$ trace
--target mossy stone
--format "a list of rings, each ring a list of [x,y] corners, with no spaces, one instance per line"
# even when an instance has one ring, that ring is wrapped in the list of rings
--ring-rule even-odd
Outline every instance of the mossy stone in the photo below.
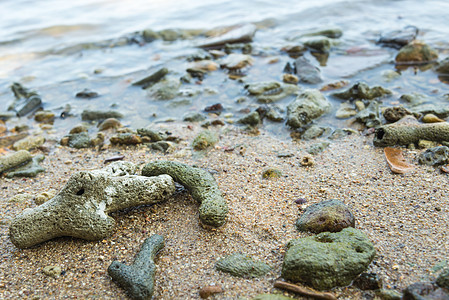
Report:
[[[436,51],[426,44],[418,41],[407,45],[401,48],[397,55],[395,59],[397,63],[422,63],[434,61],[439,57]]]
[[[195,150],[205,150],[209,148],[214,146],[218,141],[218,136],[216,133],[209,130],[204,130],[194,138],[192,145]]]
[[[348,285],[361,273],[365,271],[375,256],[375,251],[374,247],[367,237],[360,231],[351,227],[348,227],[337,233],[324,232],[314,236],[292,240],[287,245],[287,249],[282,268],[282,277],[295,282],[299,281],[321,290],[330,289],[337,286],[344,286]]]
[[[263,276],[268,273],[272,269],[268,265],[263,262],[257,261],[248,256],[240,253],[236,253],[231,255],[224,257],[218,260],[216,264],[216,269],[223,272],[229,273],[234,276],[238,277],[249,278],[254,278]]]
[[[449,290],[449,268],[447,268],[441,272],[436,281],[437,284],[441,287],[445,288]]]
[[[264,170],[262,174],[262,178],[266,179],[273,178],[278,178],[282,176],[282,172],[280,170],[273,168],[269,168],[265,170]]]
[[[299,95],[296,99],[287,106],[287,125],[295,129],[300,128],[308,124],[314,120],[325,114],[329,112],[331,108],[331,103],[323,96],[319,90],[314,89],[310,89],[305,91]]]
[[[383,97],[393,94],[390,90],[383,88],[380,86],[369,87],[366,83],[360,82],[354,85],[349,89],[343,92],[333,93],[332,96],[345,100],[371,100],[377,98]]]
[[[254,111],[244,116],[238,120],[238,124],[239,123],[251,126],[257,126],[261,121],[259,113],[256,111]]]
[[[291,298],[280,294],[271,294],[265,293],[267,294],[262,294],[258,295],[251,299],[252,300],[292,300],[295,298]]]
[[[40,166],[40,164],[45,158],[44,154],[41,154],[34,156],[28,163],[10,172],[8,172],[7,176],[8,178],[17,177],[34,177],[38,174],[46,171],[44,168]]]

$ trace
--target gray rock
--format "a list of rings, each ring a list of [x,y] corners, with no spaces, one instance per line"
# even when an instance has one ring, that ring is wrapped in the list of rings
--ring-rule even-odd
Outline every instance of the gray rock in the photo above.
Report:
[[[316,143],[309,146],[306,151],[310,154],[315,155],[325,150],[330,144],[329,142],[318,142],[320,143]]]
[[[183,121],[190,122],[200,122],[206,120],[206,116],[203,115],[203,114],[196,112],[191,112],[186,114],[185,114],[183,118]]]
[[[294,101],[287,106],[287,125],[295,129],[300,128],[308,124],[312,121],[329,112],[331,108],[331,104],[318,90],[314,89],[310,89],[305,91],[298,96]]]
[[[27,209],[13,219],[9,228],[9,238],[19,248],[27,248],[56,237],[69,236],[90,240],[104,239],[113,233],[115,220],[107,214],[111,212],[140,205],[157,203],[167,199],[175,190],[173,179],[168,175],[162,175],[155,177],[150,177],[133,175],[137,170],[137,166],[128,162],[115,162],[100,170],[78,172],[72,175],[62,190],[52,199],[33,209]]]
[[[401,30],[397,30],[389,32],[382,34],[377,43],[382,44],[382,45],[399,49],[413,41],[416,37],[418,33],[418,29],[414,26],[406,26],[405,28]]]
[[[69,147],[79,149],[84,148],[88,148],[92,146],[92,141],[87,132],[79,132],[81,133],[70,134],[66,137],[68,137],[68,144],[67,144]]]
[[[375,101],[370,101],[367,107],[364,109],[360,111],[355,115],[355,119],[369,128],[376,127],[382,124],[381,120],[380,119],[380,115],[379,102]]]
[[[24,163],[29,162],[32,158],[31,154],[27,151],[25,150],[21,150],[6,156],[0,157],[0,173],[17,167],[24,164]]]
[[[414,93],[410,94],[405,94],[400,97],[400,100],[406,103],[411,106],[416,106],[430,101],[427,96],[417,93]]]
[[[149,96],[154,98],[157,100],[169,100],[174,98],[177,96],[179,88],[181,87],[181,83],[179,79],[177,78],[170,77],[162,80],[158,82],[149,88],[147,90]]]
[[[383,111],[383,115],[385,119],[389,122],[393,122],[391,123],[398,121],[404,117],[408,115],[412,115],[412,112],[411,112],[407,109],[401,106],[397,106],[393,107],[388,107]]]
[[[42,105],[42,101],[40,96],[34,91],[30,91],[19,83],[13,83],[11,89],[17,99],[8,107],[8,111],[15,111],[17,116],[21,117],[26,115],[33,111],[37,110]]]
[[[317,289],[330,289],[337,286],[344,286],[348,285],[361,273],[366,270],[373,259],[375,254],[375,250],[372,244],[366,236],[359,230],[349,227],[337,233],[324,232],[314,236],[293,240],[288,243],[286,252],[282,268],[282,277],[295,282],[300,281],[312,286]]]
[[[437,72],[444,75],[449,75],[449,57],[439,63],[438,67],[436,69]]]
[[[382,280],[377,273],[362,273],[354,280],[353,285],[357,287],[362,290],[377,290],[382,288]]]
[[[108,268],[108,273],[115,282],[127,291],[128,295],[133,299],[151,299],[154,289],[156,266],[154,262],[154,259],[159,251],[164,247],[164,240],[162,236],[158,235],[154,235],[145,240],[131,267],[114,260]]]
[[[44,154],[40,154],[35,156],[34,156],[31,161],[30,161],[24,165],[12,171],[8,172],[7,176],[8,178],[17,177],[34,177],[38,174],[46,171],[45,170],[44,168],[40,166],[40,164],[45,158]]]
[[[316,37],[318,38],[312,38],[305,41],[304,40],[304,45],[308,48],[312,50],[314,50],[323,53],[329,52],[329,51],[331,47],[331,43],[329,39],[327,38],[320,38]]]
[[[432,166],[436,165],[440,165],[448,163],[449,159],[449,147],[445,146],[439,146],[437,147],[429,148],[424,152],[419,155],[418,159],[418,163]]]
[[[227,33],[217,37],[208,39],[198,46],[202,48],[217,49],[224,47],[226,44],[241,43],[247,43],[252,42],[253,37],[257,29],[256,25],[250,24],[246,24],[246,25],[239,27],[228,32]]]
[[[204,130],[195,137],[192,143],[193,148],[196,150],[205,150],[209,148],[214,146],[218,141],[218,136],[215,132],[208,130]]]
[[[302,56],[295,60],[296,72],[301,82],[312,84],[317,84],[322,82],[323,81],[320,73],[320,69],[311,64],[310,61],[306,58]]]
[[[298,220],[296,224],[298,231],[308,231],[318,233],[327,231],[332,232],[338,232],[348,227],[355,227],[355,219],[352,213],[344,203],[338,200],[327,200],[312,205],[307,208]]]
[[[357,114],[357,112],[353,104],[349,102],[344,102],[340,104],[340,106],[336,112],[336,118],[341,119],[345,119],[353,116]]]
[[[426,103],[418,105],[417,105],[410,108],[410,109],[413,113],[422,115],[429,114],[433,114],[439,117],[440,118],[445,118],[449,116],[449,108],[445,105],[438,105],[431,103]]]
[[[236,253],[231,255],[224,257],[218,260],[215,266],[217,270],[224,272],[229,273],[234,276],[239,277],[250,278],[261,277],[268,273],[272,269],[268,265],[262,262],[254,260],[248,256],[240,253]]]
[[[83,121],[89,121],[102,120],[110,118],[114,118],[119,119],[123,118],[123,115],[121,113],[114,111],[94,111],[84,110],[82,113],[81,117]]]
[[[164,67],[155,72],[148,76],[138,81],[133,83],[132,85],[140,86],[144,89],[145,89],[160,81],[162,79],[169,73],[168,69]]]
[[[330,38],[340,38],[343,34],[342,30],[338,28],[330,28],[328,29],[327,29],[311,32],[305,34],[302,36],[324,36]]]
[[[416,64],[429,63],[434,61],[438,59],[438,52],[426,44],[419,41],[415,41],[401,48],[396,56],[395,60],[397,64]]]
[[[164,134],[160,133],[157,132],[147,128],[139,128],[141,129],[137,129],[137,133],[141,136],[149,137],[151,140],[151,142],[156,142],[161,141],[165,138]]]
[[[316,125],[313,125],[307,129],[302,135],[301,138],[304,140],[309,140],[317,138],[323,135],[327,130],[327,128]]]
[[[43,145],[45,141],[45,137],[37,135],[39,136],[28,136],[23,139],[16,141],[13,145],[13,149],[17,151],[20,150],[30,150],[34,149]]]
[[[63,269],[59,266],[55,265],[50,265],[52,266],[47,266],[43,268],[42,272],[47,276],[55,278],[59,278],[61,274],[62,270]]]
[[[445,289],[438,286],[430,282],[418,282],[408,286],[404,291],[402,299],[405,300],[449,300],[449,292]]]
[[[401,300],[402,298],[402,294],[399,292],[395,290],[389,289],[380,289],[376,291],[376,296],[377,296],[382,300]]]

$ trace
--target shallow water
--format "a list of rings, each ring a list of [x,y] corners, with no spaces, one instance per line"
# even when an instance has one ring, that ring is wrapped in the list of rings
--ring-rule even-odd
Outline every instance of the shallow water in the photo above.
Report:
[[[125,114],[124,124],[136,128],[167,119],[181,119],[185,112],[203,110],[205,106],[219,102],[237,118],[244,112],[258,107],[253,100],[236,105],[235,99],[246,95],[242,82],[229,79],[223,69],[208,74],[201,84],[182,84],[184,92],[201,91],[196,97],[180,96],[170,101],[156,101],[147,95],[146,91],[129,84],[146,76],[165,65],[178,77],[183,76],[188,65],[187,58],[191,55],[205,52],[195,47],[200,41],[201,37],[171,42],[157,41],[139,45],[135,43],[117,46],[121,38],[148,28],[155,30],[172,29],[207,29],[251,22],[263,22],[252,44],[255,63],[241,80],[245,82],[281,80],[284,65],[294,60],[281,50],[283,46],[295,44],[303,33],[335,27],[342,29],[344,35],[333,45],[326,63],[319,66],[325,82],[319,85],[299,84],[304,88],[314,88],[343,79],[352,84],[361,80],[371,86],[380,85],[392,89],[393,96],[384,101],[384,105],[397,104],[400,95],[418,92],[427,95],[442,105],[447,105],[443,96],[448,93],[448,85],[438,79],[437,74],[430,69],[424,71],[414,68],[403,70],[399,78],[386,82],[381,72],[396,69],[392,62],[398,50],[379,46],[375,43],[381,33],[403,28],[408,25],[416,26],[420,31],[418,38],[438,50],[440,59],[447,57],[449,50],[449,24],[447,20],[448,2],[443,0],[427,1],[333,1],[329,0],[309,1],[288,0],[279,2],[262,0],[242,1],[219,0],[215,2],[174,0],[155,1],[133,0],[125,1],[85,0],[74,3],[55,1],[22,1],[2,0],[0,4],[2,15],[0,20],[0,111],[5,111],[13,97],[10,86],[15,81],[41,94],[44,108],[60,115],[65,105],[70,104],[73,117],[55,120],[55,129],[64,133],[73,125],[80,122],[79,114],[85,109],[116,109]],[[89,100],[75,98],[75,94],[87,87],[97,92],[102,96]],[[342,127],[348,122],[335,119],[332,113],[318,120],[320,124]],[[283,124],[264,122],[269,131],[286,136],[289,132]],[[276,104],[283,109],[291,101],[292,96]],[[318,66],[318,62],[308,51],[305,56]],[[187,104],[175,106],[174,102],[187,99]],[[339,102],[330,97],[334,105],[334,113]],[[26,120],[12,120],[11,124],[26,122]],[[268,63],[275,58],[277,63]]]

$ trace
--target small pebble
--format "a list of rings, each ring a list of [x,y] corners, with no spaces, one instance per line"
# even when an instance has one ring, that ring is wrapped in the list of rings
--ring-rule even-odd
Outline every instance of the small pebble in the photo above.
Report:
[[[223,291],[222,287],[217,285],[217,286],[212,285],[210,286],[206,286],[200,289],[199,294],[201,298],[205,299],[211,296],[212,295],[219,293],[222,293]]]

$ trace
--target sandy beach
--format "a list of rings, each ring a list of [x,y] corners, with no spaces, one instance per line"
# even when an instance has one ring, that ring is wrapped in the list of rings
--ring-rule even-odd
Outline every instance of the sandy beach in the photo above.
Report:
[[[403,150],[406,160],[416,165],[415,170],[403,175],[393,174],[386,163],[382,149],[372,146],[372,136],[349,136],[343,139],[332,141],[328,148],[314,157],[314,167],[302,167],[300,162],[308,145],[318,141],[281,141],[262,132],[255,136],[230,126],[221,129],[219,144],[206,153],[193,152],[190,146],[194,136],[201,130],[198,126],[185,126],[163,125],[173,129],[174,134],[183,138],[174,151],[166,155],[141,147],[78,150],[56,146],[42,164],[47,171],[34,178],[1,179],[1,195],[0,298],[59,299],[63,298],[94,299],[126,299],[126,293],[113,282],[106,272],[113,259],[131,264],[145,238],[157,233],[165,237],[165,246],[156,259],[157,270],[154,299],[199,299],[199,288],[211,285],[220,285],[225,291],[209,299],[231,299],[250,298],[262,293],[280,291],[273,288],[274,281],[279,278],[286,244],[289,240],[308,235],[297,231],[295,223],[299,215],[308,205],[330,199],[339,199],[349,207],[356,219],[356,227],[364,232],[374,244],[377,254],[367,271],[376,273],[383,279],[384,287],[401,291],[412,283],[436,278],[432,268],[447,259],[449,248],[447,227],[449,216],[449,201],[447,197],[447,175],[432,167],[418,165],[415,158],[422,150]],[[24,209],[36,207],[33,197],[52,189],[60,190],[75,171],[103,168],[105,159],[119,154],[124,155],[126,160],[142,166],[151,160],[171,160],[197,166],[212,172],[229,206],[228,220],[224,226],[212,230],[201,227],[198,216],[198,205],[184,188],[179,186],[175,195],[165,202],[149,206],[143,206],[112,214],[118,225],[112,237],[93,242],[70,238],[58,238],[27,249],[17,249],[8,238],[8,223]],[[261,279],[241,279],[215,270],[214,265],[219,258],[236,252],[245,253],[270,265],[273,270]],[[358,299],[364,297],[364,292],[350,286],[331,290],[340,299]],[[52,278],[41,273],[45,266],[60,266],[63,272],[59,278]],[[282,171],[281,178],[262,179],[262,173],[268,166]],[[26,194],[19,202],[10,200],[17,194]],[[294,203],[299,198],[306,199],[306,204]]]

